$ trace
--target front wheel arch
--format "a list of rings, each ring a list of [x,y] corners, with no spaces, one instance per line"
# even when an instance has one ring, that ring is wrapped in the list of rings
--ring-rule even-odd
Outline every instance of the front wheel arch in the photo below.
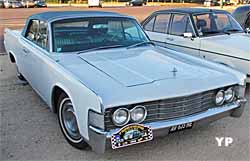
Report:
[[[74,110],[72,102],[68,95],[64,92],[60,94],[60,95],[57,102],[57,112],[59,124],[62,132],[65,138],[69,144],[78,149],[85,149],[89,146],[82,135],[81,134],[79,130],[79,125],[77,124],[77,120]],[[63,119],[68,117],[64,117],[65,115],[65,108],[68,108],[63,104],[66,103],[66,102],[70,104],[72,110],[70,110],[73,114],[74,112],[74,117],[73,117],[75,121],[72,122],[75,122],[76,122],[76,128],[72,128],[77,130],[71,130],[73,129],[68,127],[73,126],[68,124],[73,121],[72,118],[67,120],[68,119]],[[74,134],[77,134],[78,138],[74,138]],[[72,135],[71,131],[79,131],[77,132],[73,132],[73,135]]]
[[[55,86],[52,91],[51,101],[52,107],[52,111],[55,113],[59,112],[58,111],[57,106],[59,99],[60,95],[64,93],[64,94],[68,96],[68,95],[65,91],[65,90],[58,86]]]
[[[11,63],[16,63],[16,60],[14,56],[11,52],[9,52],[9,56]]]

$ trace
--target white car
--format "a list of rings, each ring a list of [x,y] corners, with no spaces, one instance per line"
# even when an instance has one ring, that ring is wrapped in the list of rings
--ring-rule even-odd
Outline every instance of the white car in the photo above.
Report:
[[[246,74],[248,78],[247,82],[250,82],[250,34],[245,33],[245,32],[237,21],[228,12],[221,10],[217,10],[193,8],[182,8],[180,9],[173,9],[158,11],[151,15],[142,22],[142,26],[151,40],[161,46],[172,49],[177,51],[217,62],[228,66],[238,70]]]
[[[16,64],[19,78],[28,81],[32,87],[58,116],[59,123],[62,132],[68,142],[75,147],[82,149],[90,145],[95,152],[104,152],[107,144],[115,149],[152,140],[154,136],[171,133],[205,124],[227,116],[240,117],[244,109],[246,100],[244,96],[246,75],[225,66],[163,48],[152,44],[141,27],[134,18],[116,13],[89,11],[74,11],[70,12],[49,12],[36,14],[28,18],[26,25],[22,31],[5,29],[4,41],[6,49],[12,63]]]

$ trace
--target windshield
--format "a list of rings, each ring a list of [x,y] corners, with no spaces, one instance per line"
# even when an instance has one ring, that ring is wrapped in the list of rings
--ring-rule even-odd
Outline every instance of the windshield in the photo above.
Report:
[[[217,34],[228,34],[240,32],[244,32],[241,26],[240,25],[230,14],[226,13],[204,13],[206,14],[201,14],[195,15],[193,16],[195,24],[198,30],[199,35],[201,36],[205,36]]]
[[[149,41],[147,37],[144,33],[141,28],[136,21],[136,20],[128,18],[103,17],[102,17],[97,17],[93,18],[69,19],[65,20],[57,21],[52,24],[53,36],[53,52],[72,52],[81,51],[99,48],[112,47],[126,47],[143,42],[147,42]]]

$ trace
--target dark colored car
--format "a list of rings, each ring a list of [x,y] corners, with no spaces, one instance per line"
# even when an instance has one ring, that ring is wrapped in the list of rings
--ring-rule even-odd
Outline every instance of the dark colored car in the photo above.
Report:
[[[235,19],[241,24],[244,29],[249,28],[250,28],[250,5],[243,5],[245,6],[241,6],[235,9],[236,10],[232,13]]]
[[[147,0],[131,0],[126,4],[129,6],[142,6],[147,4]]]
[[[220,5],[217,0],[205,0],[204,3],[205,8],[206,7],[215,6],[219,6]]]
[[[35,7],[40,7],[38,8],[43,7],[47,7],[47,3],[46,5],[45,1],[41,0],[36,0],[38,1],[34,1]]]

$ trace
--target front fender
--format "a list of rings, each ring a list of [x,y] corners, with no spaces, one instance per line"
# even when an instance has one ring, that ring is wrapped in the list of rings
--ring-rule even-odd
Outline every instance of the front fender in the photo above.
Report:
[[[51,89],[51,94],[50,98],[53,98],[52,97],[52,92],[54,87],[56,86],[61,88],[69,97],[72,103],[75,112],[78,125],[80,133],[84,138],[85,140],[89,140],[88,127],[88,114],[89,110],[92,110],[101,113],[102,111],[101,101],[99,97],[93,92],[78,81],[69,81],[69,80],[65,82],[64,83],[60,82],[55,83]],[[50,104],[51,109],[52,107],[52,99],[51,99]]]

